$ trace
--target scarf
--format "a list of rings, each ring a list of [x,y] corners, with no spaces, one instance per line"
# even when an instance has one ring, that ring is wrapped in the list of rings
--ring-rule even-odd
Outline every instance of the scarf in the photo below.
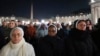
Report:
[[[18,52],[18,56],[26,56],[26,52],[25,48],[26,50],[25,41],[23,37],[22,40],[17,44],[13,44],[11,41],[3,48],[1,53],[0,56],[8,56],[9,53],[11,49],[19,48]]]

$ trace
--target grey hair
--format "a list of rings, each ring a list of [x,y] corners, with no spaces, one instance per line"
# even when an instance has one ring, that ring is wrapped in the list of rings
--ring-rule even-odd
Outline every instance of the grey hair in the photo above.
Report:
[[[16,27],[12,29],[10,33],[10,38],[12,38],[12,35],[15,30],[20,30],[21,33],[23,38],[24,34],[24,32],[22,28],[20,27]]]

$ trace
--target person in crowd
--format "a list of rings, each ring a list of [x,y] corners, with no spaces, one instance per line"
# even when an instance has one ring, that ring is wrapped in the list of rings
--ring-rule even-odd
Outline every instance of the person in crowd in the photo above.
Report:
[[[62,28],[65,28],[65,25],[63,21],[61,24]]]
[[[34,27],[35,27],[37,31],[40,25],[36,23],[34,23]]]
[[[18,20],[16,24],[17,24],[17,27],[21,27],[23,30],[25,35],[25,32],[26,26],[22,24],[25,23],[20,20]]]
[[[0,56],[35,56],[34,48],[31,46],[33,45],[31,45],[24,40],[23,35],[24,37],[24,32],[22,28],[18,27],[17,27],[13,29],[12,30],[10,33],[10,38],[11,38],[8,44],[3,47],[0,52]]]
[[[8,24],[7,21],[3,21],[1,27],[0,25],[0,29],[2,36],[0,37],[4,37],[6,40],[7,35],[6,32],[8,28]]]
[[[0,51],[1,49],[5,44],[5,40],[2,36],[2,33],[0,29]]]
[[[64,43],[62,42],[65,42],[61,39],[59,39],[61,38],[57,36],[57,27],[54,25],[50,25],[48,28],[48,36],[47,34],[44,38],[40,39],[38,46],[38,49],[37,56],[64,56]]]
[[[36,33],[37,31],[32,22],[30,22],[30,25],[29,23],[25,29],[27,29],[25,31],[25,35],[24,35],[26,42],[31,43],[29,44],[33,44],[31,45],[34,46],[35,51],[36,51],[38,43],[38,38],[37,40]]]
[[[6,32],[8,27],[6,26],[8,25],[7,21],[3,21],[1,26],[0,27],[0,50],[6,43],[6,39],[7,35]]]
[[[99,49],[100,51],[100,19],[99,17],[97,25],[95,27],[96,29],[91,33],[93,34],[91,34],[94,42],[97,46]]]
[[[100,18],[98,18],[97,25],[96,23],[95,27],[97,30],[100,28]]]
[[[16,21],[14,20],[10,20],[12,21],[9,21],[8,27],[6,33],[7,44],[10,40],[10,33],[12,29],[16,27]]]
[[[86,29],[91,32],[93,30],[93,26],[91,20],[87,19],[86,22]]]
[[[21,23],[23,22],[19,20],[17,22],[17,26],[22,28],[24,31],[25,26]]]
[[[5,19],[2,23],[1,27],[5,27],[4,28],[6,27],[6,29],[8,24],[6,20]]]
[[[62,27],[60,23],[58,23],[56,24],[57,28],[57,31],[60,31],[58,30],[62,29]]]
[[[69,24],[65,24],[67,25],[58,31],[57,35],[63,39],[67,38],[69,34],[70,29],[70,25]]]
[[[41,25],[37,31],[37,36],[38,38],[46,36],[48,33],[48,29],[46,25],[45,24],[41,24]]]
[[[89,32],[87,32],[86,27],[86,21],[84,20],[77,20],[74,25],[76,27],[72,27],[74,28],[70,30],[72,31],[69,32],[69,36],[66,40],[65,38],[65,44],[66,50],[65,53],[66,51],[66,56],[99,56],[99,51],[96,46],[92,40]]]
[[[16,22],[13,20],[11,20],[8,24],[7,21],[3,21],[2,24],[2,26],[0,28],[0,36],[2,39],[2,41],[0,45],[1,45],[0,48],[1,48],[5,45],[10,41],[10,33],[13,28],[16,27]]]
[[[36,28],[34,27],[32,22],[30,22],[30,25],[29,23],[25,30],[25,40],[30,43],[32,42],[30,41],[36,37]]]

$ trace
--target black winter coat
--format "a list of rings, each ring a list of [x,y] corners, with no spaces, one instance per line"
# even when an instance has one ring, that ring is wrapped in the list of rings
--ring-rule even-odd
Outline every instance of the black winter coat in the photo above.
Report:
[[[77,29],[72,29],[69,34],[69,38],[66,39],[66,45],[65,43],[66,49],[66,56],[99,56],[99,54],[97,50],[97,48],[93,42],[88,32],[79,30]]]
[[[64,42],[63,44],[64,41],[58,37],[57,36],[53,37],[52,37],[48,35],[46,36],[42,39],[39,41],[38,50],[37,56],[64,56]]]

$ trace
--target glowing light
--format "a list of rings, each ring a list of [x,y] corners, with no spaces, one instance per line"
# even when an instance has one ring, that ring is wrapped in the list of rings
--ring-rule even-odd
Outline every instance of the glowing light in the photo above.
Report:
[[[45,23],[45,20],[41,20],[41,23]]]
[[[11,17],[11,20],[15,20],[15,17]]]
[[[26,21],[22,21],[23,26],[25,22]]]
[[[26,21],[26,24],[29,24],[30,22],[31,21]]]
[[[91,3],[94,3],[95,1],[96,0],[91,0]]]
[[[72,23],[71,21],[68,22],[70,26]]]
[[[9,19],[7,16],[5,19]]]
[[[3,19],[4,19],[4,17],[0,17]]]
[[[40,22],[36,22],[37,25],[42,24]]]
[[[17,19],[16,21],[18,21]]]
[[[50,22],[46,21],[45,24],[48,24]]]
[[[59,21],[56,22],[59,23]]]

